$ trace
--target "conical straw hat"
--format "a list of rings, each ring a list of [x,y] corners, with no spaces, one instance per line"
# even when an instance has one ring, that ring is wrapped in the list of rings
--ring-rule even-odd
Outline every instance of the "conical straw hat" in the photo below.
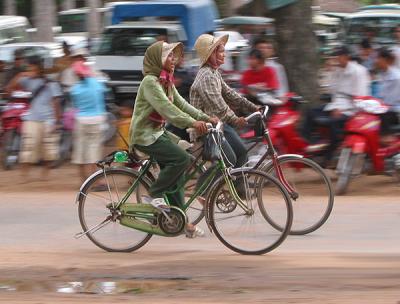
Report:
[[[183,57],[184,52],[184,48],[182,43],[181,42],[175,43],[169,43],[164,42],[162,48],[162,64],[164,64],[166,59],[171,52],[174,52],[175,57],[177,62],[180,61],[181,57]]]
[[[213,52],[221,43],[224,45],[228,42],[229,35],[224,35],[217,38],[211,35],[207,34],[203,34],[198,37],[198,38],[195,43],[194,47],[199,57],[201,62],[201,66],[203,66],[207,61],[210,56]]]

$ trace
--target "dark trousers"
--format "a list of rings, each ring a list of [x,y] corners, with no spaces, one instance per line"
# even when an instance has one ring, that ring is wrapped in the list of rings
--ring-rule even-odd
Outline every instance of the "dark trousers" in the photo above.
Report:
[[[235,168],[242,167],[247,161],[247,151],[240,137],[234,128],[230,125],[224,124],[224,139],[222,143],[222,147],[224,160],[227,166],[231,166]],[[201,186],[210,174],[215,167],[216,163],[209,168],[206,171],[198,180],[197,187]]]
[[[344,126],[347,120],[348,120],[348,116],[344,115],[337,117],[333,117],[331,113],[323,110],[326,105],[322,105],[313,108],[308,111],[305,118],[302,132],[303,136],[311,143],[315,143],[317,141],[313,135],[318,127],[324,127],[328,130],[329,138],[329,146],[325,154],[325,160],[327,161],[331,159],[335,151],[338,147],[343,136],[344,130]]]
[[[389,135],[394,132],[390,128],[399,124],[399,117],[397,112],[396,112],[389,111],[385,113],[380,115],[381,121],[381,134],[384,135]]]
[[[178,185],[181,186],[184,181],[184,172],[190,164],[190,155],[182,149],[176,144],[172,142],[168,135],[164,133],[161,137],[158,138],[156,142],[148,146],[135,145],[135,148],[145,153],[155,160],[159,165],[161,170],[157,179],[151,186],[149,190],[150,197],[157,198],[161,197],[165,194],[176,189]],[[180,206],[184,204],[184,191],[183,188],[172,194],[166,194],[171,204]]]
[[[188,132],[184,129],[179,128],[169,123],[167,123],[166,128],[166,130],[176,135],[182,139],[187,141],[190,142],[190,140]]]

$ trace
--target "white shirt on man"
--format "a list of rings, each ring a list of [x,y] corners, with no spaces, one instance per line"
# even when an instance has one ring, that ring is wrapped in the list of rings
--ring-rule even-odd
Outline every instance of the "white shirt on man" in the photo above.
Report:
[[[345,114],[351,116],[354,112],[354,108],[352,96],[366,96],[370,95],[370,86],[371,78],[368,69],[354,61],[349,61],[345,68],[337,68],[333,75],[333,82],[331,87],[332,101],[323,109],[326,111],[339,110]]]
[[[389,67],[387,71],[381,73],[380,81],[379,96],[384,102],[385,104],[389,106],[391,111],[400,113],[400,70],[395,66],[391,66],[393,67]]]
[[[275,73],[276,73],[279,84],[279,88],[277,94],[280,97],[284,96],[285,94],[289,92],[289,88],[288,83],[286,72],[284,66],[275,60],[271,58],[266,60],[266,64],[265,65],[274,69]]]

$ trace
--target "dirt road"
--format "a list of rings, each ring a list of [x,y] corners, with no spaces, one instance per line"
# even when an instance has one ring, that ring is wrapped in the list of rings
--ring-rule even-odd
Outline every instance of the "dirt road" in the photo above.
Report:
[[[48,182],[35,181],[27,185],[18,185],[18,171],[8,173],[0,172],[0,303],[233,303],[400,303],[400,189],[387,177],[365,177],[353,183],[349,197],[337,197],[332,217],[322,228],[312,235],[300,237],[290,237],[276,250],[264,256],[242,256],[229,251],[209,232],[205,238],[194,239],[153,237],[147,245],[138,252],[126,254],[114,254],[103,252],[84,238],[77,240],[72,237],[80,230],[74,199],[79,182],[72,167],[55,171]]]

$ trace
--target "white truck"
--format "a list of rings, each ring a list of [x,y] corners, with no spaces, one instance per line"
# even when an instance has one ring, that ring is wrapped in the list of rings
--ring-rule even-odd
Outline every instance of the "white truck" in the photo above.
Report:
[[[111,3],[107,6],[106,19],[111,25],[105,27],[99,47],[95,52],[95,58],[96,68],[101,71],[109,77],[108,85],[112,88],[118,103],[127,98],[133,100],[142,79],[143,57],[147,47],[158,40],[163,40],[169,42],[184,42],[187,53],[191,53],[196,39],[199,35],[215,29],[215,21],[218,17],[216,6],[213,0],[179,0],[173,1],[159,0],[157,1],[127,2],[117,2]]]
[[[129,22],[106,27],[99,47],[96,51],[95,60],[96,68],[108,76],[109,79],[108,84],[112,89],[117,100],[131,98],[137,91],[142,77],[143,57],[147,47],[158,40],[162,40],[166,39],[170,42],[186,41],[186,35],[181,25],[177,23],[163,23],[159,22],[155,23],[147,22]]]

